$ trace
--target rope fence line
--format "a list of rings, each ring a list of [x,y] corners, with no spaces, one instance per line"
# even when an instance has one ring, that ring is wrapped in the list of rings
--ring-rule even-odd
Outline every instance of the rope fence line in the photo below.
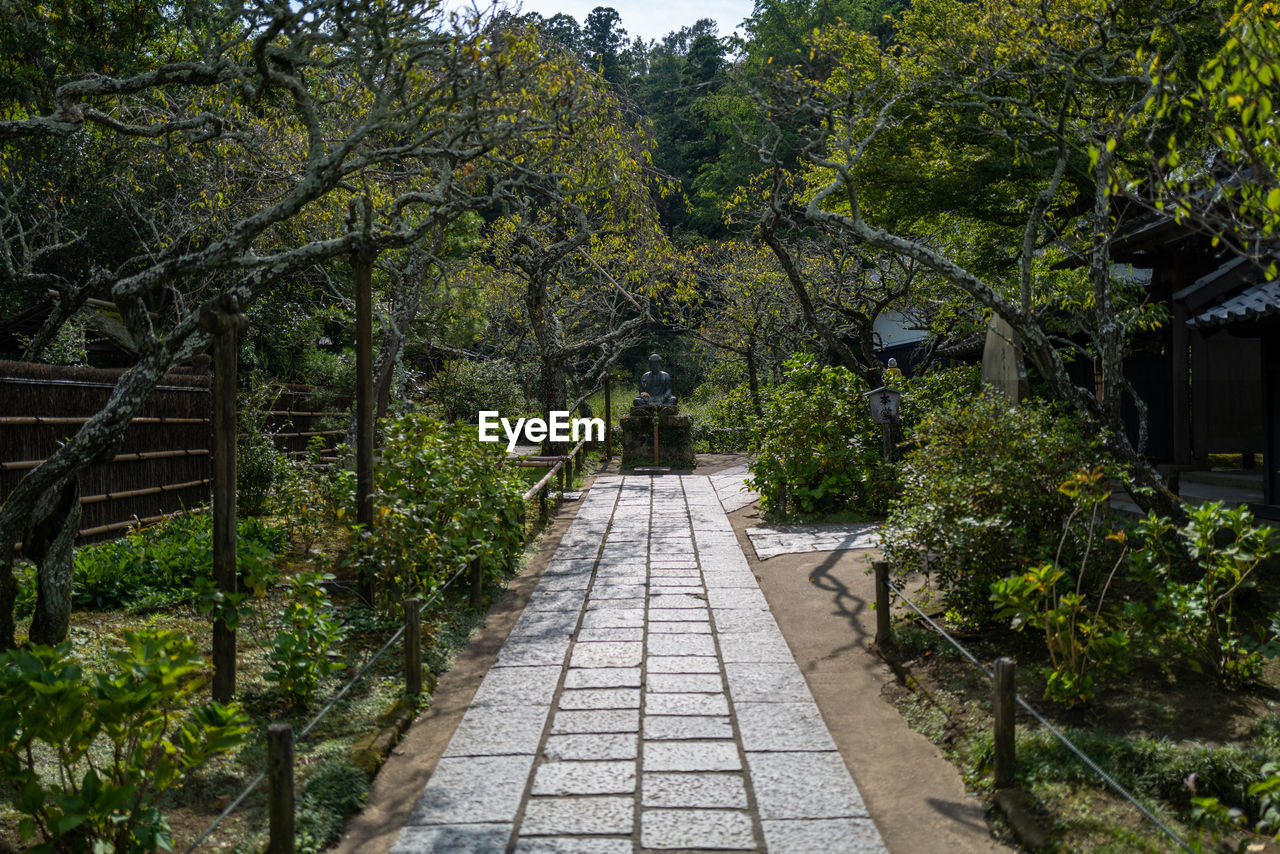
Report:
[[[882,648],[892,641],[889,629],[888,593],[894,594],[913,611],[937,634],[945,640],[994,684],[998,684],[997,674],[987,667],[969,650],[920,608],[888,578],[888,563],[883,561],[874,561],[877,591],[877,615],[878,625],[876,644]],[[1100,778],[1106,785],[1131,804],[1177,846],[1190,854],[1195,854],[1195,850],[1147,806],[1116,780],[1015,691],[1009,691],[1012,700],[1034,718],[1039,724]],[[1004,734],[1011,745],[1013,740],[1013,719],[1007,721],[1008,731]],[[1002,733],[996,732],[997,755]],[[1001,720],[997,714],[996,725],[998,731],[1001,726]]]
[[[396,631],[330,699],[297,735],[295,741],[305,738],[314,728],[368,672],[377,661],[405,634],[407,619]],[[185,850],[185,854],[191,854],[210,837],[223,821],[233,813],[268,777],[269,768],[258,773],[211,823]],[[439,587],[433,593],[418,609],[419,617],[460,577],[471,568],[464,565]]]

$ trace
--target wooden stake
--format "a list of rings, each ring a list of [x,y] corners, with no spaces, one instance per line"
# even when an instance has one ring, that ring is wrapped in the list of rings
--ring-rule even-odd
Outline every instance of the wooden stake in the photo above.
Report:
[[[268,726],[268,791],[269,833],[268,854],[295,854],[295,809],[293,764],[294,756],[294,746],[292,726],[286,723],[273,723]]]
[[[480,558],[476,558],[471,562],[470,577],[471,584],[470,595],[470,605],[477,609],[481,606],[483,582],[483,563]]]
[[[994,730],[994,783],[996,790],[1013,786],[1016,753],[1015,740],[1014,698],[1015,690],[1015,662],[1007,656],[995,660],[995,676],[993,684]]]
[[[875,643],[880,649],[885,649],[893,643],[891,633],[890,610],[890,593],[888,583],[888,577],[889,565],[887,561],[879,560],[873,561],[876,595],[876,630]]]
[[[612,416],[611,393],[611,379],[607,376],[604,381],[605,391],[605,452],[604,457],[606,461],[610,460],[612,455]]]
[[[420,599],[413,597],[404,600],[405,634],[405,662],[406,694],[413,696],[422,694],[421,618]]]
[[[235,594],[237,583],[236,453],[237,332],[247,325],[247,319],[241,314],[233,297],[225,294],[215,306],[205,311],[201,318],[202,326],[211,333],[214,345],[215,373],[213,384],[212,461],[213,499],[213,574],[218,590],[225,594]],[[214,671],[211,687],[213,700],[223,703],[230,702],[235,693],[236,675],[236,634],[221,614],[214,617],[212,652]]]
[[[354,255],[355,270],[357,351],[356,382],[356,443],[358,521],[364,532],[371,532],[374,522],[373,504],[374,496],[373,447],[373,404],[371,296],[371,283],[374,252],[363,245]],[[373,580],[367,570],[362,570],[359,582],[359,595],[366,604],[373,605]]]

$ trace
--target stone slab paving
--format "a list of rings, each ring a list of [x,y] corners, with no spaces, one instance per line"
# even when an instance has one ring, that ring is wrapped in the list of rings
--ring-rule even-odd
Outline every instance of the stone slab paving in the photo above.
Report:
[[[760,526],[747,529],[748,536],[760,560],[783,554],[876,548],[880,546],[880,526],[875,523],[858,524],[821,524],[778,526]]]
[[[725,512],[733,512],[754,502],[759,498],[759,494],[745,486],[745,481],[749,473],[746,464],[744,464],[725,469],[710,476],[709,480],[714,488]]]
[[[651,851],[882,852],[885,848],[735,538],[725,510],[740,505],[742,471],[728,476],[600,477],[594,482],[521,616],[479,689],[392,850],[396,854],[435,852],[521,852],[525,854],[608,854]]]

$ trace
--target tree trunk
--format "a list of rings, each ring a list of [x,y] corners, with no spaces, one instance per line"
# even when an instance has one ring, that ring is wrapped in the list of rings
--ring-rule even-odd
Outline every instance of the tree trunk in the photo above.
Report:
[[[29,634],[31,643],[51,645],[62,642],[67,637],[72,600],[74,543],[81,515],[78,480],[73,477],[60,490],[47,492],[34,514],[42,520],[28,532],[23,551],[37,566],[37,600]]]
[[[55,503],[49,496],[63,497],[63,492],[82,470],[98,460],[114,456],[126,429],[160,380],[175,362],[180,344],[176,336],[164,345],[149,352],[131,369],[120,377],[107,403],[49,458],[20,481],[0,506],[0,652],[15,645],[14,609],[16,596],[16,581],[13,577],[16,542],[29,540],[33,520],[44,523],[45,517],[38,514],[40,508]],[[71,579],[65,567],[46,577],[50,584],[69,585]],[[46,594],[49,608],[56,612],[57,593]],[[67,512],[79,515],[79,503],[63,505]],[[201,346],[204,339],[184,336],[190,346]],[[46,542],[55,543],[59,534],[51,531]],[[56,628],[46,620],[41,631]],[[58,532],[66,531],[68,524],[57,524]],[[69,587],[64,587],[66,601],[70,600]]]
[[[763,417],[762,405],[761,401],[757,367],[754,348],[754,340],[751,340],[746,351],[746,357],[749,388],[753,411],[758,419]]]

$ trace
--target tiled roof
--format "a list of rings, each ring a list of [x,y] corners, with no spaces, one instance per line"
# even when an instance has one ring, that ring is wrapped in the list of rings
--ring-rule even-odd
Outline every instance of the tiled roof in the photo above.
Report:
[[[1234,295],[1224,299],[1188,320],[1190,326],[1211,326],[1234,322],[1258,319],[1271,316],[1280,316],[1280,280],[1267,283],[1250,286]]]

